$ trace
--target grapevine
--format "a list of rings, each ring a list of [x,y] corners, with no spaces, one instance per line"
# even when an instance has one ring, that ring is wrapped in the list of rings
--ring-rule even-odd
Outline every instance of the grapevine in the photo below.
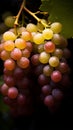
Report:
[[[70,68],[67,61],[71,54],[68,48],[68,43],[67,39],[63,36],[61,34],[62,28],[62,24],[59,22],[55,22],[51,23],[51,22],[45,19],[38,18],[36,14],[38,14],[32,12],[25,7],[25,2],[23,1],[21,5],[20,9],[18,13],[14,18],[15,20],[14,19],[13,27],[10,28],[2,34],[1,38],[0,49],[0,57],[3,62],[4,66],[3,71],[3,81],[4,81],[0,88],[0,91],[3,96],[3,100],[5,104],[9,106],[11,114],[16,117],[18,116],[25,115],[31,115],[35,110],[36,104],[42,103],[47,107],[49,111],[55,111],[59,106],[63,99],[65,93],[68,88],[71,84],[70,77]],[[24,25],[20,24],[20,19],[19,19],[21,15],[24,11],[28,13],[36,19],[36,23],[37,24],[30,22],[26,25]],[[47,14],[44,12],[42,12],[42,15]],[[41,12],[39,11],[38,11],[39,15]]]

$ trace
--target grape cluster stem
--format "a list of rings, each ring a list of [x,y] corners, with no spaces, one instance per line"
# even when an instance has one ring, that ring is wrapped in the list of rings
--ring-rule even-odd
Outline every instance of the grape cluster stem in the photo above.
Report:
[[[18,25],[18,21],[20,16],[23,9],[27,12],[32,16],[40,23],[46,28],[47,27],[49,27],[47,23],[46,25],[46,23],[42,21],[43,20],[39,18],[35,15],[38,13],[34,13],[29,10],[24,6],[25,4],[25,0],[23,0],[22,4],[21,5],[20,9],[18,13],[15,17],[16,18],[14,24],[15,29]],[[43,14],[46,14],[48,12],[43,12]],[[38,11],[39,13],[41,12],[39,11]]]

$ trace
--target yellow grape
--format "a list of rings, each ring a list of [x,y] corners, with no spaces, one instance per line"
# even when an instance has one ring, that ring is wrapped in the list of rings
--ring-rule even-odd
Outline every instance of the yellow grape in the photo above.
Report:
[[[10,40],[14,41],[16,39],[16,35],[12,32],[10,31],[6,31],[3,35],[3,40],[6,41]]]
[[[26,31],[24,31],[23,33],[22,31],[21,38],[24,39],[26,41],[31,41],[32,40],[32,36],[30,32]]]
[[[30,24],[27,24],[26,29],[27,31],[32,32],[37,32],[38,29],[36,25],[32,23],[28,23]]]
[[[45,29],[44,29],[42,33],[44,38],[44,39],[48,40],[52,39],[53,35],[53,31],[51,29],[47,28]]]
[[[14,49],[15,45],[13,41],[9,40],[5,42],[4,43],[4,49],[7,51],[12,51]]]
[[[42,34],[40,33],[36,33],[33,37],[33,42],[36,44],[42,44],[44,42],[44,38]]]
[[[48,63],[50,56],[50,54],[45,52],[46,51],[44,51],[40,53],[39,57],[39,61],[44,64]]]
[[[21,38],[17,38],[15,41],[15,47],[18,47],[16,48],[22,49],[26,48],[26,41]]]

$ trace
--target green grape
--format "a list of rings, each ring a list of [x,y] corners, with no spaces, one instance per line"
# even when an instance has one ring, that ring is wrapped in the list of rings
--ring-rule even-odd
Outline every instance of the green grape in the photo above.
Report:
[[[55,56],[53,56],[49,58],[49,62],[50,66],[55,67],[57,67],[59,64],[59,58]]]
[[[51,29],[53,32],[54,33],[60,33],[62,29],[62,24],[59,22],[55,22],[51,24]]]
[[[28,23],[30,24],[27,24],[26,29],[27,31],[32,32],[37,32],[38,29],[36,25],[32,23]]]
[[[36,44],[42,44],[44,42],[44,38],[42,34],[40,33],[36,33],[33,37],[33,42]]]
[[[44,38],[44,39],[48,40],[52,39],[53,35],[53,31],[51,29],[47,28],[45,29],[44,29],[42,33]]]
[[[6,31],[3,35],[3,40],[6,41],[10,40],[14,41],[16,39],[16,35],[12,32],[10,31]]]
[[[13,16],[7,16],[4,20],[4,22],[6,26],[11,28],[12,26],[13,28],[14,24],[15,20]]]
[[[50,54],[45,52],[46,51],[42,52],[41,52],[39,56],[39,61],[44,64],[48,63],[50,56]]]

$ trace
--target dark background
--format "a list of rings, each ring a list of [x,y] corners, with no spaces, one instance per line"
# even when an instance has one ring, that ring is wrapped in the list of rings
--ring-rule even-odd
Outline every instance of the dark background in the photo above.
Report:
[[[28,117],[21,117],[15,118],[15,119],[10,116],[8,112],[4,117],[2,117],[2,113],[0,113],[0,129],[3,130],[51,130],[55,129],[57,130],[62,129],[60,130],[66,129],[71,130],[73,127],[73,106],[72,108],[73,102],[73,82],[72,84],[70,87],[69,91],[65,97],[60,107],[57,112],[54,113],[50,113],[48,109],[44,106],[43,105],[39,105],[35,112],[32,116]],[[0,16],[6,11],[10,11],[15,15],[16,15],[18,11],[21,4],[22,0],[2,0],[2,1],[0,0]],[[40,0],[25,0],[27,1],[26,4],[28,8],[32,11],[37,11],[41,3]],[[71,56],[69,60],[69,65],[71,69],[71,80],[73,81],[72,79],[73,73],[73,39],[71,38],[69,38],[68,41],[69,43],[68,48],[69,48],[71,52]],[[6,127],[5,129],[3,126],[4,124]],[[11,123],[10,121],[11,119]]]

